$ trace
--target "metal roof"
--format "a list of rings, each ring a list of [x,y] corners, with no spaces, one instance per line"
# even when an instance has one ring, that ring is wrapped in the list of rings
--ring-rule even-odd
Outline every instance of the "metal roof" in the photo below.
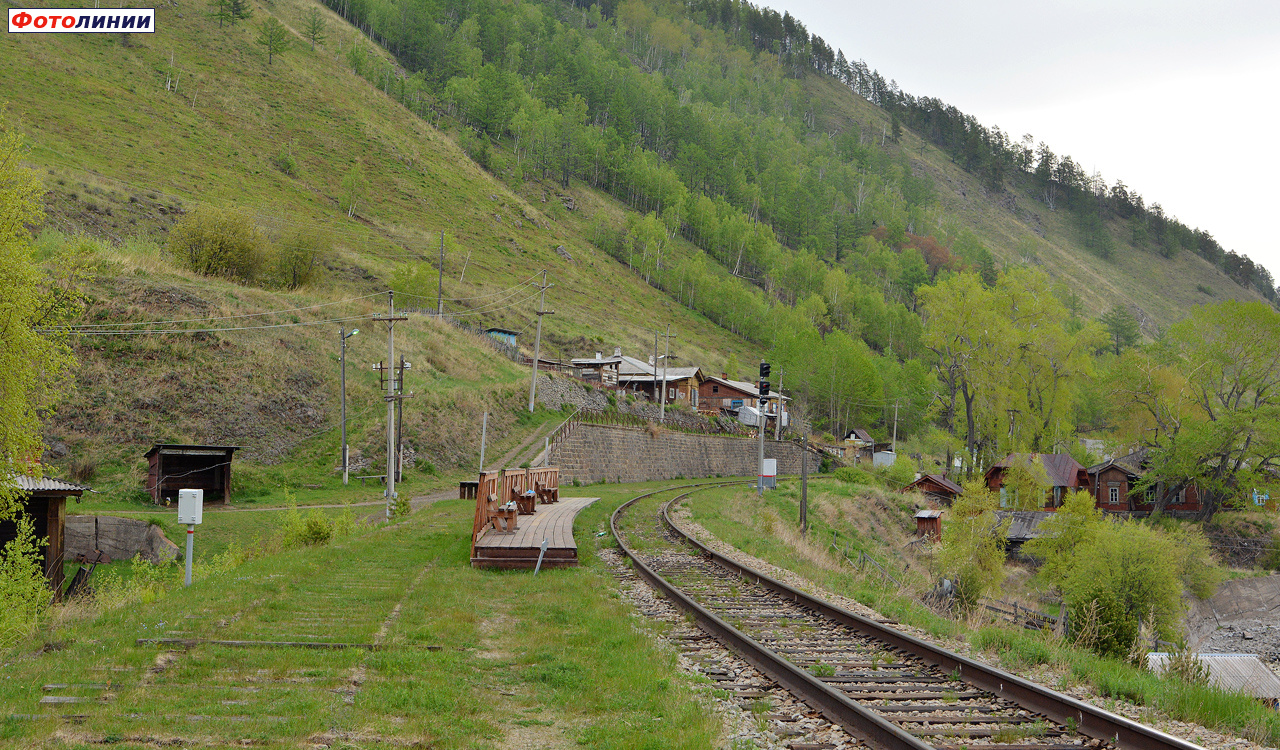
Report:
[[[938,518],[942,515],[942,510],[928,509],[923,509],[916,512],[914,518]]]
[[[749,382],[733,380],[716,376],[707,376],[705,380],[724,384],[743,392],[753,397],[758,397],[758,384]],[[767,398],[772,399],[776,399],[780,397],[784,400],[791,400],[790,397],[781,396],[777,391],[770,390]]]
[[[76,484],[51,477],[42,477],[38,478],[27,475],[16,475],[13,480],[19,489],[25,492],[73,492],[78,493],[90,490],[88,486]]]
[[[931,481],[943,488],[958,495],[963,494],[963,488],[942,475],[932,474],[925,474],[910,484],[903,488],[904,491],[915,487],[926,481]]]
[[[1017,465],[1028,466],[1036,463],[1043,467],[1050,485],[1054,487],[1072,487],[1083,486],[1079,480],[1078,472],[1087,470],[1068,454],[1026,453],[1014,453],[992,466],[985,474],[989,477],[992,471],[1001,468],[1007,468]]]
[[[1216,686],[1225,690],[1241,692],[1255,697],[1272,701],[1280,700],[1280,678],[1253,654],[1239,653],[1200,653],[1195,655],[1208,670],[1210,682]],[[1148,667],[1157,674],[1162,674],[1170,655],[1164,652],[1152,652],[1147,655]]]
[[[996,511],[995,515],[999,521],[1010,520],[1010,524],[1005,537],[1011,542],[1019,543],[1040,537],[1044,534],[1038,527],[1043,520],[1056,514],[1051,511]]]
[[[171,450],[198,450],[221,451],[229,451],[233,453],[237,450],[243,449],[243,446],[222,446],[190,444],[156,444],[143,455],[148,458],[157,452],[167,452]]]

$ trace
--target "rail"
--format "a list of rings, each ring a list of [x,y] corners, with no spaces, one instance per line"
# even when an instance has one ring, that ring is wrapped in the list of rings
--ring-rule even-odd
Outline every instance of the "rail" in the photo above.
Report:
[[[1111,742],[1126,750],[1201,750],[1197,746],[1005,672],[954,653],[817,598],[730,559],[685,534],[670,520],[670,507],[693,493],[689,492],[668,501],[662,508],[662,521],[678,539],[696,548],[697,552],[747,582],[756,583],[832,621],[903,652],[977,687],[1094,739]],[[878,748],[923,750],[931,747],[813,677],[722,620],[652,570],[627,545],[616,524],[621,513],[637,501],[656,494],[690,487],[709,488],[716,483],[681,485],[643,494],[620,506],[610,518],[610,528],[622,552],[630,559],[638,573],[671,601],[690,613],[696,623],[752,665],[857,737]]]

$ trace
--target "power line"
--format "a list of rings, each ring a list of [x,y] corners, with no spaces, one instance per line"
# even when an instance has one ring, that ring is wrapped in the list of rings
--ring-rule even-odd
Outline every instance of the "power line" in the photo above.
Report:
[[[99,330],[68,330],[42,329],[40,333],[64,333],[68,335],[83,336],[114,336],[166,334],[201,333],[211,333],[256,330],[316,325],[374,319],[372,314],[314,321],[295,322],[276,324],[267,324],[256,326],[227,327],[195,329],[186,328],[174,329],[155,329],[122,331],[118,330],[107,331]]]
[[[239,315],[165,320],[86,324],[71,325],[48,330],[60,331],[64,330],[69,331],[113,327],[171,324],[180,323],[244,319],[311,310],[385,295],[385,291],[357,297],[303,307]]]

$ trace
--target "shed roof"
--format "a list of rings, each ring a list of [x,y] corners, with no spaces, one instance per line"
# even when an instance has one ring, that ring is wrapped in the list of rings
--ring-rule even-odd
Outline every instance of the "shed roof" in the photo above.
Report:
[[[15,476],[13,481],[20,490],[26,492],[65,492],[78,494],[91,489],[87,486],[81,485],[50,477],[35,477],[20,474]]]
[[[487,328],[483,331],[487,334],[490,333],[497,333],[515,336],[520,335],[520,332],[502,328],[493,327]]]
[[[1280,678],[1253,654],[1237,653],[1200,653],[1195,655],[1208,670],[1210,682],[1222,689],[1241,692],[1255,697],[1273,701],[1280,700]],[[1157,674],[1163,673],[1169,659],[1169,654],[1164,652],[1154,652],[1147,655],[1148,667]]]
[[[923,509],[916,512],[914,517],[918,519],[923,518],[938,518],[942,515],[942,510],[928,509]]]
[[[932,481],[945,489],[958,495],[963,494],[963,490],[960,486],[948,479],[944,475],[930,474],[925,474],[910,484],[903,488],[904,491],[915,487],[926,481]]]
[[[874,440],[867,430],[860,428],[855,428],[850,430],[844,439],[847,440],[856,440],[868,443],[874,443]]]
[[[223,446],[188,444],[156,444],[143,455],[146,457],[150,457],[158,452],[165,453],[184,451],[193,451],[197,450],[210,451],[233,452],[244,448],[241,446]]]
[[[996,518],[1002,522],[1008,519],[1010,524],[1005,537],[1011,542],[1020,543],[1043,536],[1043,532],[1037,527],[1047,518],[1056,514],[1051,511],[996,511]]]
[[[987,476],[996,469],[1007,468],[1018,465],[1038,464],[1043,467],[1051,486],[1056,487],[1079,487],[1078,472],[1087,470],[1068,454],[1015,453],[1009,455],[988,469]]]
[[[605,357],[603,358],[574,358],[570,360],[571,364],[579,367],[609,365],[616,365],[621,363],[622,357]]]

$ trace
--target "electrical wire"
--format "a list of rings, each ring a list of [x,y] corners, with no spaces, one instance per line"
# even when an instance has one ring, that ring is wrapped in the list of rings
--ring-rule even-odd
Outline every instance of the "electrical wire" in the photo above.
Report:
[[[86,324],[80,324],[48,329],[55,331],[67,331],[97,329],[112,327],[172,324],[181,323],[245,319],[280,314],[299,312],[377,297],[386,294],[386,292],[378,292],[373,294],[303,307],[239,315],[165,320]]]
[[[195,329],[190,328],[133,330],[124,331],[118,330],[69,330],[65,331],[49,330],[42,330],[41,333],[63,333],[76,336],[117,336],[163,334],[210,333],[244,331],[280,328],[317,325],[365,320],[378,320],[375,316],[370,314],[350,317],[276,324],[267,324],[255,326],[226,327]]]

